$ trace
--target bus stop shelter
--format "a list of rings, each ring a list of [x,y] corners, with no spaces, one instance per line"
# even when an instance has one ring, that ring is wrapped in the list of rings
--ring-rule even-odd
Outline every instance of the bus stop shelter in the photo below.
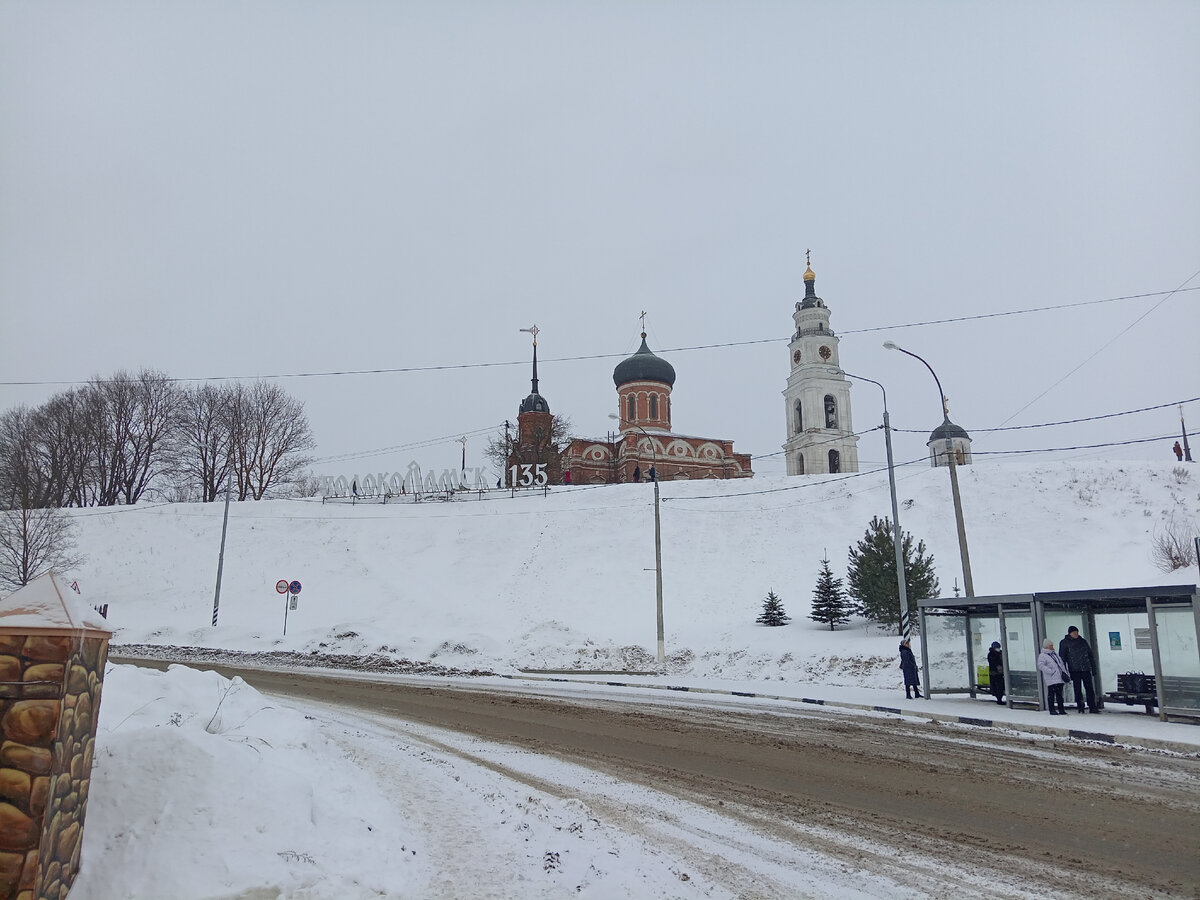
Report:
[[[1045,693],[1035,662],[1045,637],[1051,638],[1056,646],[1074,624],[1092,648],[1095,661],[1094,682],[1100,703],[1144,704],[1148,713],[1156,708],[1162,721],[1172,716],[1200,718],[1200,605],[1195,584],[920,600],[918,604],[925,685],[930,694],[979,693],[988,689],[980,685],[980,663],[986,673],[986,652],[993,641],[1000,641],[1004,662],[1005,694],[1009,706],[1022,705],[1046,709]]]

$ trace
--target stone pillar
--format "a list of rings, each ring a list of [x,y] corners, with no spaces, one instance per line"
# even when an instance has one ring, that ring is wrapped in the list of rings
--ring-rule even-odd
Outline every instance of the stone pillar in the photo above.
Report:
[[[33,626],[29,608],[10,609],[37,581],[8,597],[0,607],[0,900],[64,900],[78,871],[102,685],[110,633],[76,621],[64,627],[58,610],[50,610],[44,628]]]

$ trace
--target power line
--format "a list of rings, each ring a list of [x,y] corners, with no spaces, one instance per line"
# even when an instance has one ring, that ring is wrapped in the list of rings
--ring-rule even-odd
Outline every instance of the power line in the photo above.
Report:
[[[1094,421],[1151,411],[1196,402],[1200,397],[1196,397],[1124,411],[1074,419],[1045,423],[1015,426],[1004,426],[989,428],[972,428],[971,431],[977,433],[988,433],[1023,430],[1066,425]],[[929,429],[911,429],[893,428],[893,432],[914,433],[920,434],[927,433]]]
[[[1127,326],[1102,345],[1059,379],[1047,387],[1039,394],[1001,422],[1001,426],[1005,425],[1065,381],[1072,375],[1110,346],[1156,310],[1176,293],[1185,290],[1185,285],[1200,275],[1200,270],[1192,274],[1173,291],[1167,292],[1165,296]]]
[[[405,444],[398,445],[366,451],[359,451],[325,457],[315,458],[312,463],[324,464],[336,462],[342,462],[406,450],[423,448],[444,443],[456,442],[461,438],[490,433],[504,426],[502,422],[496,425],[464,432],[458,432],[453,435],[416,441]]]
[[[528,360],[505,361],[309,372],[280,373],[261,375],[217,375],[198,377],[165,377],[164,381],[172,383],[188,383],[297,378],[314,378],[432,372],[522,366],[528,365]],[[1031,314],[1162,296],[1163,300],[1132,323],[1130,328],[1176,293],[1196,290],[1200,287],[1182,287],[1169,291],[1160,291],[1063,304],[939,319],[934,319],[841,331],[840,335],[860,334],[888,330],[896,330]],[[661,354],[790,342],[790,337],[764,338],[661,349]],[[87,385],[91,381],[48,380],[44,381],[3,381],[0,385],[8,387]],[[628,353],[604,353],[543,359],[543,362],[573,362],[625,358]]]

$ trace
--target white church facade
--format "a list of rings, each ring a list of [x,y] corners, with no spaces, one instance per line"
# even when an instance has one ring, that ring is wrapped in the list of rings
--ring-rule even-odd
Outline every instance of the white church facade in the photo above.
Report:
[[[810,263],[803,276],[805,284],[805,299],[796,303],[793,315],[795,330],[788,348],[791,366],[784,394],[788,438],[784,446],[787,475],[833,474],[858,471],[857,437],[853,432],[850,396],[851,383],[840,368],[838,338],[830,327],[830,312],[823,300],[815,294],[815,276]]]

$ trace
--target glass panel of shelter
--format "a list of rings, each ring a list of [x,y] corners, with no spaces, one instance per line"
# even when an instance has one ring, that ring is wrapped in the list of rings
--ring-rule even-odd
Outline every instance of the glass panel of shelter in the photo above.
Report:
[[[1147,612],[1127,610],[1110,613],[1096,613],[1094,617],[1095,642],[1091,644],[1101,673],[1096,688],[1098,695],[1119,690],[1117,674],[1133,672],[1152,675],[1154,671],[1152,644],[1149,632],[1149,621]]]
[[[921,640],[925,647],[929,665],[924,681],[928,690],[936,692],[959,692],[971,689],[973,683],[970,676],[971,664],[964,635],[968,618],[960,613],[945,613],[927,612],[923,614]]]
[[[1200,710],[1200,655],[1197,632],[1200,628],[1197,611],[1189,606],[1156,606],[1154,610],[1160,669],[1162,677],[1161,694],[1163,709]]]
[[[1040,706],[1040,684],[1036,667],[1037,647],[1032,609],[1005,609],[1003,619],[1004,639],[1002,643],[1007,671],[1007,689],[1009,702],[1033,703]]]

